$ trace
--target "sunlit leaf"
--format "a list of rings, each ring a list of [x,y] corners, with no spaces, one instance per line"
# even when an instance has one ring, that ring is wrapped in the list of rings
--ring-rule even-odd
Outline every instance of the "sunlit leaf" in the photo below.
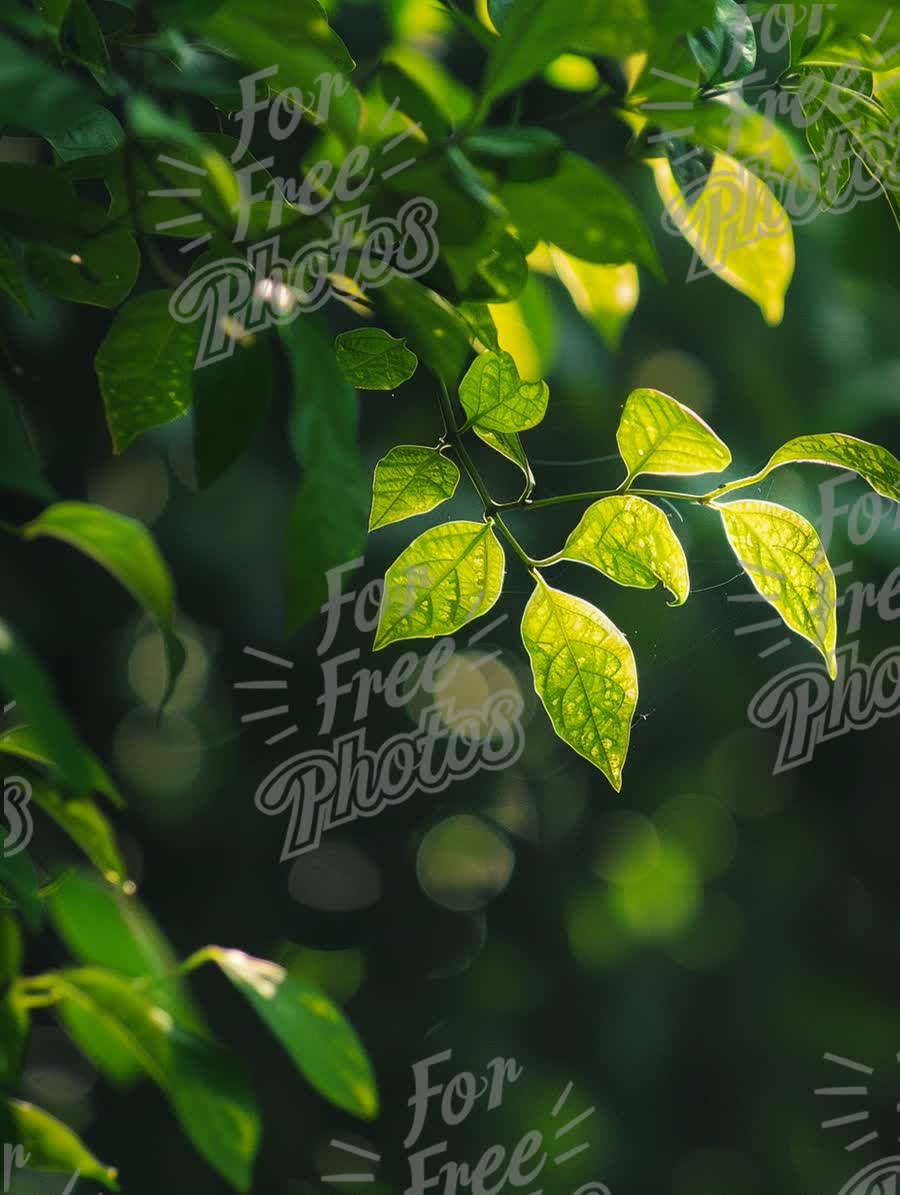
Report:
[[[99,349],[95,362],[114,450],[121,453],[143,432],[170,422],[186,412],[191,403],[193,374],[200,333],[198,323],[185,324],[175,320],[169,312],[170,291],[150,291],[130,300],[118,313]]]
[[[525,610],[522,623],[522,638],[532,664],[535,688],[560,738],[605,774],[616,791],[620,790],[638,692],[637,674],[633,653],[626,638],[605,615],[584,600],[551,588],[540,578]]]
[[[777,450],[758,477],[760,481],[772,470],[782,464],[798,461],[831,465],[856,472],[880,495],[900,503],[900,461],[885,448],[842,433],[824,433],[795,438]]]
[[[436,293],[415,280],[396,274],[374,294],[375,300],[394,325],[405,335],[411,347],[423,363],[450,387],[455,387],[463,371],[470,352],[468,327],[463,319],[450,304]]]
[[[731,454],[727,447],[697,414],[667,395],[653,389],[639,389],[631,393],[626,401],[616,435],[618,447],[631,478],[646,473],[661,475],[693,475],[723,471],[731,462]]]
[[[470,422],[483,430],[505,433],[516,432],[535,426],[544,418],[550,391],[544,382],[523,382],[520,378],[515,362],[510,354],[487,352],[479,355],[471,365],[459,386],[459,398]]]
[[[28,1102],[11,1099],[0,1103],[0,1128],[4,1141],[20,1145],[27,1158],[27,1169],[71,1175],[77,1172],[85,1180],[96,1181],[109,1190],[118,1191],[116,1168],[103,1165],[70,1128],[45,1111]]]
[[[170,574],[150,532],[138,521],[100,506],[77,502],[62,502],[47,507],[40,516],[25,526],[23,532],[27,539],[48,536],[65,542],[96,561],[121,583],[159,625],[163,638],[167,657],[168,679],[162,705],[168,701],[184,663],[184,648],[174,632],[174,592]]]
[[[510,354],[513,358],[521,378],[531,381],[539,380],[553,368],[559,339],[557,312],[542,278],[536,272],[528,272],[526,284],[513,302],[491,303],[488,308],[497,333],[497,348]]]
[[[369,530],[373,530],[418,514],[427,512],[454,495],[460,476],[457,466],[437,450],[429,447],[404,445],[395,447],[377,464],[374,477]]]
[[[507,182],[500,189],[500,195],[518,229],[528,240],[548,242],[583,260],[597,264],[616,265],[631,262],[645,265],[654,272],[659,272],[658,257],[644,220],[626,193],[594,164],[575,154],[565,152],[555,173],[542,180],[527,183]]]
[[[374,646],[376,651],[398,640],[449,635],[490,610],[500,596],[505,568],[504,553],[491,527],[487,523],[451,522],[428,530],[416,539],[389,568],[385,577],[385,588]]]
[[[530,489],[534,487],[535,479],[529,462],[518,434],[487,431],[475,425],[472,430],[488,445],[519,467],[523,473]]]
[[[789,628],[815,645],[824,657],[831,677],[836,678],[836,586],[834,576],[815,528],[799,514],[776,504],[754,500],[742,500],[716,506],[722,517],[728,539],[739,561],[760,594],[773,606]]]
[[[140,991],[128,978],[96,967],[61,972],[58,981],[66,1003],[77,1005],[86,1017],[93,1017],[127,1049],[146,1074],[163,1089],[186,1135],[209,1164],[240,1192],[250,1190],[251,1169],[259,1138],[259,1116],[254,1100],[241,1071],[237,1069],[231,1055],[211,1039],[190,1033],[175,1022],[169,1012],[154,1001],[152,990]]]
[[[359,389],[378,390],[392,390],[413,376],[418,363],[415,354],[406,349],[404,340],[396,339],[380,328],[361,328],[339,334],[335,341],[337,362],[350,384]]]
[[[328,1100],[359,1118],[371,1119],[378,1113],[378,1099],[374,1074],[365,1052],[355,1032],[338,1008],[318,989],[276,964],[233,949],[210,948],[207,953],[278,1038],[307,1080]]]
[[[581,561],[595,568],[620,584],[641,588],[654,588],[660,580],[671,592],[678,606],[686,601],[690,591],[688,568],[683,548],[664,513],[656,506],[641,497],[623,494],[600,500],[589,508],[568,538],[562,552],[562,559]]]
[[[639,295],[639,277],[637,268],[632,264],[617,266],[605,266],[583,261],[555,247],[551,247],[551,257],[554,269],[581,314],[597,329],[612,348],[617,347],[624,329],[637,304]]]
[[[52,770],[54,765],[39,728],[33,725],[19,725],[0,733],[0,753],[24,759]],[[126,803],[103,765],[88,748],[81,746],[80,750],[83,757],[85,769],[90,778],[90,791],[101,793],[117,806],[122,807]]]
[[[785,296],[793,274],[795,260],[793,232],[790,218],[768,187],[745,167],[729,156],[717,152],[705,187],[692,202],[682,194],[666,157],[650,158],[658,190],[674,227],[681,233],[708,270],[755,302],[769,324],[778,325],[783,317]],[[691,279],[703,276],[694,265],[691,272]]]

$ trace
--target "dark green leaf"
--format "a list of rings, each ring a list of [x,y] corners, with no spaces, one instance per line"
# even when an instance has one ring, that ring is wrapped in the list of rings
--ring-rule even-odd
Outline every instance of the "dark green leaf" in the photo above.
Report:
[[[713,22],[688,34],[689,44],[709,83],[716,84],[743,78],[752,72],[756,62],[756,39],[752,22],[745,9],[734,0],[716,0],[715,11]]]
[[[193,385],[193,437],[195,466],[199,485],[204,488],[217,480],[246,450],[264,421],[269,408],[272,391],[272,366],[271,343],[267,337],[256,337],[251,344],[237,344],[231,357],[207,365],[195,371]]]
[[[0,487],[17,491],[38,499],[49,500],[52,496],[52,490],[38,469],[25,428],[20,419],[16,400],[0,377]]]
[[[469,335],[467,325],[450,304],[434,292],[416,281],[397,275],[376,292],[376,301],[397,329],[403,332],[414,352],[428,367],[450,387],[455,387],[464,370],[470,354]]]
[[[0,290],[12,297],[26,314],[32,314],[22,278],[18,259],[14,252],[10,241],[0,234]]]
[[[192,401],[194,368],[200,332],[198,324],[177,322],[169,312],[169,291],[150,291],[132,300],[119,311],[96,356],[96,366],[114,450],[122,453],[140,433],[169,422],[186,412]]]
[[[120,886],[127,882],[126,867],[118,849],[111,825],[91,797],[66,798],[37,776],[32,773],[29,777],[33,802],[52,818],[82,851],[109,883]]]
[[[117,118],[107,108],[96,105],[74,121],[67,117],[65,123],[55,131],[41,130],[60,158],[67,161],[111,153],[124,143],[125,134]]]
[[[477,163],[489,168],[503,180],[516,181],[529,181],[546,177],[557,169],[562,149],[562,142],[556,133],[537,127],[510,126],[506,128],[493,128],[472,134],[465,139],[464,146],[466,153]]]
[[[416,356],[405,347],[405,341],[394,338],[380,328],[361,328],[339,334],[335,341],[335,350],[338,365],[351,385],[357,389],[380,390],[392,390],[413,376],[418,363]]]
[[[298,628],[318,611],[327,594],[326,572],[359,554],[365,540],[368,487],[358,448],[358,398],[338,368],[327,329],[314,316],[296,320],[280,331],[288,351],[293,382],[294,408],[291,440],[304,473],[291,515],[288,550],[287,624],[290,630]]]
[[[39,730],[36,726],[20,725],[0,734],[0,753],[24,759],[50,769],[54,766]],[[89,749],[81,747],[85,765],[90,778],[91,791],[101,793],[117,806],[123,807],[125,802],[103,765]]]

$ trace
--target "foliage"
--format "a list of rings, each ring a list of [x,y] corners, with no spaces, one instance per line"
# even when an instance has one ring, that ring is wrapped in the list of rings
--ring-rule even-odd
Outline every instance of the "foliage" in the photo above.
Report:
[[[772,190],[777,180],[814,188],[817,203],[834,206],[859,162],[896,209],[895,193],[874,145],[896,136],[895,98],[873,34],[885,14],[869,0],[847,0],[812,34],[793,28],[775,91],[782,117],[802,108],[819,177],[810,181],[790,123],[749,109],[735,91],[758,61],[751,5],[725,0],[490,0],[479,15],[448,2],[443,15],[482,70],[476,87],[415,49],[385,57],[356,88],[352,55],[315,0],[167,0],[159,3],[12,2],[0,40],[0,121],[5,132],[38,145],[33,161],[0,161],[0,290],[27,314],[32,290],[111,313],[94,366],[113,453],[191,411],[198,483],[211,486],[250,445],[285,374],[291,391],[290,443],[303,474],[289,520],[287,626],[296,630],[322,605],[326,574],[365,544],[367,487],[358,447],[358,389],[391,392],[426,367],[444,426],[438,443],[394,446],[376,467],[367,529],[375,531],[450,501],[464,472],[484,508],[482,521],[449,521],[416,537],[389,569],[375,646],[453,633],[491,609],[502,594],[508,547],[534,580],[521,625],[537,691],[558,735],[620,788],[639,691],[635,656],[625,636],[599,608],[550,586],[543,574],[561,560],[582,562],[618,584],[647,590],[661,583],[681,606],[691,592],[687,559],[665,511],[682,502],[716,514],[749,581],[792,630],[812,643],[836,675],[835,579],[815,530],[798,512],[753,497],[727,501],[785,463],[808,461],[856,471],[882,496],[900,501],[900,463],[886,450],[838,432],[805,434],[779,448],[762,471],[699,493],[635,486],[639,477],[720,474],[731,464],[731,451],[697,414],[663,392],[639,388],[626,399],[616,437],[625,475],[617,489],[535,497],[535,479],[520,435],[540,425],[551,401],[548,384],[500,336],[505,318],[527,312],[543,276],[556,276],[585,320],[614,346],[637,302],[641,280],[657,285],[663,266],[630,165],[648,167],[665,217],[709,271],[753,301],[770,324],[780,322],[796,261],[791,219]],[[4,912],[3,1114],[39,1169],[76,1170],[112,1189],[117,1177],[62,1123],[16,1098],[24,1044],[35,1009],[52,1008],[77,1046],[113,1082],[154,1081],[197,1150],[235,1189],[248,1190],[260,1129],[256,1099],[233,1054],[214,1039],[182,980],[204,962],[218,967],[324,1098],[364,1119],[377,1112],[375,1078],[353,1030],[328,998],[274,962],[207,945],[178,966],[164,933],[137,901],[107,808],[122,798],[57,697],[50,676],[14,627],[0,622],[0,686],[24,722],[0,737],[0,751],[31,787],[36,801],[105,879],[49,875],[27,855],[2,860],[1,893],[32,932],[49,920],[76,964],[24,975],[19,921]],[[212,332],[221,339],[219,359],[196,370],[201,325],[172,317],[184,285],[278,237],[282,255],[318,244],[327,230],[358,207],[362,188],[376,218],[419,195],[436,203],[439,252],[422,275],[406,278],[399,267],[368,289],[353,279],[366,254],[357,236],[330,285],[347,308],[369,322],[332,338],[321,315],[297,317],[300,269],[275,264]],[[145,527],[98,505],[55,498],[32,453],[12,378],[0,383],[2,487],[42,507],[32,518],[2,527],[25,544],[53,537],[94,560],[135,598],[163,633],[170,699],[184,662],[169,570]],[[301,200],[276,187],[261,143],[256,195],[243,194],[240,77],[261,71],[260,91],[308,134],[303,165],[315,164],[321,194]],[[577,78],[589,82],[580,102],[618,151],[603,168],[579,153],[539,110],[546,86]],[[567,502],[589,504],[558,553],[544,560],[529,556],[506,519]],[[469,434],[498,453],[515,473],[519,497],[496,502],[471,456]],[[747,234],[737,246],[719,243],[717,187],[739,197],[734,217]],[[850,155],[832,170],[834,136],[844,137]],[[382,162],[379,180],[359,183],[371,156]],[[406,174],[384,166],[410,151],[415,159]],[[385,1],[382,14],[389,25],[403,6]]]

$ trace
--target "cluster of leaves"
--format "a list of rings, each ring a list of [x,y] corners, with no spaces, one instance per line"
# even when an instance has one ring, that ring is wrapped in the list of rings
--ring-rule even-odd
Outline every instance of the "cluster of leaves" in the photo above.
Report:
[[[436,379],[446,430],[440,445],[396,447],[377,467],[370,523],[373,529],[433,507],[453,494],[462,466],[484,501],[484,523],[451,523],[418,539],[391,568],[377,643],[452,631],[496,602],[505,572],[498,530],[536,576],[522,629],[539,690],[558,732],[619,785],[638,688],[631,649],[610,621],[580,599],[554,591],[511,534],[469,456],[462,433],[469,430],[523,472],[525,490],[509,508],[533,509],[568,497],[533,500],[534,480],[519,434],[542,419],[549,392],[506,349],[505,329],[532,318],[546,276],[558,279],[586,320],[614,345],[639,298],[639,268],[663,276],[653,237],[639,207],[609,172],[571,149],[549,123],[574,129],[585,119],[619,132],[623,159],[648,163],[669,218],[711,270],[756,302],[770,323],[780,319],[795,260],[789,221],[721,254],[711,187],[695,188],[718,171],[740,190],[751,231],[778,206],[762,174],[790,175],[802,160],[790,129],[741,101],[736,90],[757,61],[751,9],[722,0],[487,0],[487,20],[457,2],[389,0],[347,7],[348,21],[368,7],[380,11],[389,41],[363,85],[332,88],[327,115],[314,100],[324,78],[353,75],[353,57],[315,0],[10,0],[0,35],[0,129],[21,141],[17,160],[0,160],[0,291],[29,315],[36,290],[66,302],[117,310],[95,361],[114,451],[191,411],[198,484],[210,485],[243,453],[268,412],[278,350],[286,360],[295,397],[289,436],[303,474],[292,514],[288,564],[288,626],[295,629],[321,606],[325,571],[358,552],[366,535],[366,484],[357,437],[357,389],[399,386],[422,360]],[[20,934],[11,916],[3,919],[3,1080],[14,1091],[31,1009],[53,1005],[79,1046],[116,1082],[145,1073],[162,1087],[196,1147],[237,1187],[246,1187],[258,1129],[252,1096],[180,987],[163,937],[133,900],[75,878],[43,883],[26,853],[2,859],[2,889],[32,931],[48,915],[82,967],[23,977]],[[373,216],[391,215],[412,195],[437,204],[440,253],[427,276],[395,275],[370,294],[341,276],[332,283],[353,311],[378,315],[406,341],[369,327],[333,340],[320,318],[303,317],[267,334],[244,336],[239,312],[224,329],[235,351],[216,365],[194,370],[201,327],[171,318],[171,294],[181,281],[233,256],[243,215],[249,244],[277,235],[283,259],[321,239],[351,204],[333,192],[315,212],[288,201],[257,162],[253,203],[243,202],[237,168],[241,76],[275,67],[268,93],[304,105],[299,154],[328,191],[341,164],[360,146],[380,171],[363,196]],[[618,440],[628,476],[619,491],[596,498],[558,556],[587,563],[621,583],[647,588],[661,581],[681,603],[690,588],[685,558],[664,514],[634,482],[642,473],[691,474],[725,469],[729,451],[696,416],[665,395],[639,391],[626,405]],[[102,764],[85,748],[43,669],[12,626],[0,625],[0,685],[24,723],[0,737],[0,747],[31,784],[36,804],[66,832],[114,888],[130,883],[99,795],[121,800]],[[60,539],[94,559],[133,594],[162,630],[172,688],[182,663],[170,576],[145,528],[98,506],[56,499],[35,461],[20,411],[28,397],[0,382],[0,466],[3,486],[40,502],[41,512],[12,535]],[[703,495],[668,495],[715,509],[756,586],[791,626],[834,660],[834,583],[813,531],[800,516],[763,502],[717,500],[760,474]],[[809,143],[821,153],[836,121],[855,145],[874,126],[884,135],[898,107],[888,66],[868,34],[895,40],[877,0],[844,0],[815,38],[794,30],[780,90],[807,98],[803,78],[816,71],[829,82],[829,101],[809,126]],[[340,1105],[367,1117],[375,1110],[374,1084],[358,1044],[334,1007],[270,963],[210,947],[182,967],[210,960],[247,996],[315,1085]],[[112,1185],[113,1178],[63,1126],[9,1097],[3,1106],[36,1165],[73,1169]],[[898,463],[884,451],[837,434],[791,441],[766,466],[807,458],[855,469],[887,497],[898,498]],[[420,49],[422,28],[461,42],[482,70],[472,88]],[[143,270],[163,284],[131,297]],[[413,609],[405,607],[411,574],[421,579]],[[859,68],[852,81],[835,73],[849,61]],[[412,151],[414,166],[393,171]]]
[[[681,477],[723,472],[731,463],[731,451],[699,416],[668,395],[649,389],[634,390],[623,407],[616,440],[627,475],[615,490],[532,499],[534,485],[519,433],[534,427],[544,418],[550,393],[545,382],[522,382],[511,355],[487,350],[476,358],[459,385],[458,399],[466,418],[460,425],[446,388],[441,395],[445,434],[436,446],[404,445],[392,449],[375,468],[369,530],[429,511],[453,497],[460,479],[459,461],[484,503],[484,522],[448,522],[424,532],[389,566],[375,642],[376,650],[398,640],[450,635],[491,609],[504,588],[505,556],[498,532],[531,572],[536,586],[522,616],[521,637],[531,660],[536,690],[559,737],[603,772],[619,791],[638,697],[637,669],[629,641],[604,613],[582,599],[549,586],[543,571],[562,560],[584,563],[621,585],[647,589],[662,583],[679,606],[689,599],[690,579],[684,550],[658,501],[695,503],[719,514],[730,546],[759,594],[771,604],[789,628],[819,648],[831,679],[836,678],[837,598],[834,576],[815,528],[800,514],[775,503],[750,498],[722,501],[729,494],[761,483],[778,466],[805,461],[855,471],[882,496],[900,503],[900,462],[886,449],[841,433],[800,436],[781,447],[758,474],[731,481],[701,495],[634,486],[643,475]],[[543,560],[531,559],[507,526],[503,513],[593,500],[559,552]],[[337,350],[362,385],[378,388],[386,378],[409,372],[409,351],[385,332],[371,329],[345,334]],[[463,440],[469,430],[521,467],[527,482],[519,499],[499,504],[491,498]]]

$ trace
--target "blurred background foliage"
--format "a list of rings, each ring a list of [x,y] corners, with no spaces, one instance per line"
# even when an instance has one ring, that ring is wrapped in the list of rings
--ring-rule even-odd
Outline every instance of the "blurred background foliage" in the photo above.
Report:
[[[530,584],[515,558],[497,613],[510,616],[490,637],[499,659],[465,676],[474,693],[518,684],[526,704],[526,751],[511,770],[476,777],[326,836],[319,850],[279,864],[286,819],[261,816],[252,795],[279,758],[317,745],[321,619],[284,644],[283,557],[296,468],[284,433],[290,404],[287,378],[278,376],[272,413],[249,454],[206,492],[195,487],[189,417],[143,437],[121,457],[111,458],[92,362],[109,316],[30,291],[33,320],[3,297],[3,340],[48,477],[59,493],[104,504],[151,525],[175,577],[188,662],[172,704],[156,718],[162,680],[158,637],[113,582],[60,544],[0,541],[2,609],[48,665],[86,740],[109,764],[130,802],[120,837],[141,894],[183,956],[202,941],[234,943],[313,977],[346,1007],[377,1068],[383,1114],[363,1130],[308,1090],[238,998],[202,973],[194,982],[223,1041],[238,1041],[264,1100],[265,1133],[254,1190],[303,1195],[342,1164],[328,1143],[338,1136],[381,1154],[372,1195],[403,1190],[412,1062],[451,1048],[454,1068],[481,1074],[492,1057],[515,1057],[526,1070],[500,1109],[477,1112],[449,1134],[449,1157],[474,1162],[486,1147],[552,1125],[550,1110],[571,1081],[570,1107],[597,1107],[582,1131],[591,1148],[552,1176],[554,1191],[601,1179],[615,1192],[664,1189],[676,1195],[837,1190],[856,1167],[843,1133],[821,1131],[826,1050],[876,1067],[871,1106],[883,1153],[894,1153],[900,1092],[896,723],[887,720],[819,747],[811,764],[773,777],[779,734],[752,729],[745,711],[755,692],[779,669],[811,659],[803,641],[760,659],[779,631],[748,632],[752,608],[727,599],[748,590],[707,512],[686,509],[681,527],[695,588],[686,607],[667,610],[661,593],[624,590],[568,563],[554,573],[608,613],[637,649],[642,693],[622,795],[559,741],[539,715],[516,627]],[[624,397],[636,386],[658,387],[699,412],[733,448],[737,469],[752,473],[778,444],[807,431],[841,430],[898,450],[898,230],[884,202],[797,228],[797,267],[781,327],[768,328],[753,305],[712,277],[686,284],[690,249],[660,229],[650,174],[636,167],[628,187],[643,203],[668,281],[640,275],[640,301],[616,348],[580,317],[559,282],[535,274],[523,299],[498,320],[505,348],[541,364],[553,396],[544,424],[523,436],[543,493],[616,485],[614,432]],[[30,1044],[23,1090],[118,1162],[125,1190],[143,1194],[176,1182],[197,1193],[226,1189],[174,1129],[161,1096],[149,1086],[110,1091],[56,1029],[38,1019]],[[421,1],[385,5],[328,4],[336,27],[367,66],[390,40],[425,47],[464,80],[475,72],[445,13]],[[361,441],[368,469],[396,442],[434,442],[441,421],[423,370],[398,393],[362,395]],[[302,734],[271,749],[236,683],[263,674],[244,645],[292,656],[291,700]],[[883,584],[897,561],[898,526],[887,513],[866,544],[853,544],[841,519],[829,547],[833,565],[853,562],[838,582]],[[779,470],[764,493],[818,519],[824,469]],[[533,556],[554,552],[571,526],[570,509],[510,517]],[[358,583],[380,576],[410,535],[392,526],[370,538]],[[365,724],[370,747],[413,725],[418,710],[391,710],[374,699]],[[896,624],[866,609],[858,637],[863,661],[897,642]],[[331,652],[361,650],[360,666],[387,667],[404,645],[377,657],[346,615]],[[599,163],[607,152],[588,114],[566,124],[567,141]],[[515,496],[516,472],[485,451],[482,464],[495,492]],[[573,99],[547,81],[534,84],[524,102],[565,111]],[[30,970],[59,963],[51,941],[29,942]],[[19,1176],[13,1190],[58,1191],[59,1177]],[[357,324],[353,313],[332,303],[326,313],[334,333]],[[453,512],[478,519],[476,500],[461,487]],[[10,499],[10,522],[33,515],[33,502]],[[343,699],[336,730],[351,729],[351,699]],[[848,504],[866,492],[855,480],[838,491]],[[425,1140],[444,1139],[436,1117]]]

